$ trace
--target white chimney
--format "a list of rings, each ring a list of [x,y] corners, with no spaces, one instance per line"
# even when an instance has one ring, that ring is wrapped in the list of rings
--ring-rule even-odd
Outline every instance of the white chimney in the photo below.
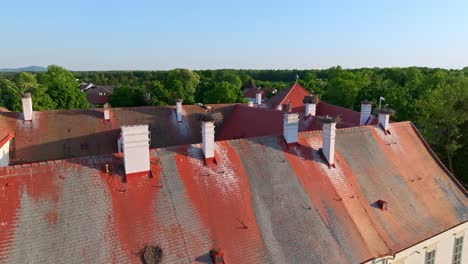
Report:
[[[31,94],[29,93],[27,93],[22,95],[22,103],[23,111],[24,121],[32,121],[33,116],[32,101]]]
[[[284,115],[283,126],[283,134],[285,141],[289,144],[293,143],[297,143],[298,139],[299,116],[299,115],[295,113],[287,113]]]
[[[138,173],[146,172],[150,171],[149,141],[149,136],[148,125],[138,125],[134,126],[121,126],[122,139],[122,143],[124,160],[124,166],[126,175]]]
[[[365,125],[371,115],[372,106],[371,102],[364,101],[362,102],[361,103],[360,122],[360,125]]]
[[[215,126],[213,121],[207,121],[209,120],[205,121],[202,121],[202,144],[203,152],[205,157],[205,161],[207,159],[214,158],[214,150],[215,146],[214,139],[214,133],[215,135],[214,128]]]
[[[305,106],[305,115],[308,116],[315,116],[316,114],[316,104],[308,103],[306,103]]]
[[[262,103],[262,95],[261,91],[257,91],[256,96],[256,104],[261,105]]]
[[[248,100],[250,101],[248,101],[248,106],[251,107],[255,106],[254,105],[253,101]]]
[[[390,113],[383,112],[379,112],[378,117],[379,126],[380,124],[386,132],[389,128],[389,121]]]
[[[104,105],[104,120],[106,121],[110,121],[110,105],[111,104],[107,103],[105,104]]]
[[[182,122],[182,99],[177,99],[176,102],[176,112],[177,120],[179,123]]]
[[[322,152],[329,165],[333,166],[334,162],[335,143],[336,127],[336,121],[332,118],[328,118],[323,120],[322,135],[323,139],[323,143]]]
[[[317,96],[314,94],[312,95],[307,95],[303,98],[303,102],[305,105],[305,116],[315,116],[316,114],[316,105],[318,102],[319,101]]]

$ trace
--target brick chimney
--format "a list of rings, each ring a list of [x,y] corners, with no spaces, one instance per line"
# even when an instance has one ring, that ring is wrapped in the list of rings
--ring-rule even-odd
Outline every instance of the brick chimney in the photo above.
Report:
[[[214,158],[214,151],[215,147],[214,138],[215,131],[214,130],[215,127],[214,123],[214,119],[209,115],[204,115],[202,119],[202,147],[205,159],[206,160]]]
[[[177,99],[176,102],[176,112],[177,120],[179,123],[182,122],[182,104],[183,100],[181,99]]]
[[[360,125],[365,125],[371,115],[372,105],[372,103],[367,101],[362,101],[364,102],[361,102],[360,122]]]
[[[287,144],[290,144],[297,143],[298,139],[299,116],[299,115],[295,113],[287,113],[284,115],[283,126],[283,136]]]
[[[256,94],[256,103],[257,105],[261,105],[262,103],[262,91],[260,90],[258,90]]]
[[[105,103],[107,104],[104,104],[104,120],[106,121],[110,121],[110,111],[111,105],[109,103]]]
[[[150,172],[150,165],[149,146],[150,140],[149,136],[148,125],[138,125],[134,126],[121,126],[122,144],[124,160],[124,166],[126,175],[146,173]]]
[[[24,121],[27,121],[32,122],[33,117],[32,100],[30,92],[22,95],[22,104]]]
[[[319,101],[317,96],[315,95],[308,95],[303,98],[303,102],[305,105],[305,116],[315,116],[316,114],[316,105],[318,102]]]
[[[336,126],[336,122],[337,122],[335,117],[331,117],[328,116],[321,118],[322,124],[323,122],[322,131],[322,139],[323,143],[322,150],[324,157],[330,166],[334,166],[334,160],[335,144]]]

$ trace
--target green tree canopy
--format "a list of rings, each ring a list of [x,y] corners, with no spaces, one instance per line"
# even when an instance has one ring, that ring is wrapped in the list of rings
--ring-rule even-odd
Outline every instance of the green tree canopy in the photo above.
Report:
[[[54,65],[48,66],[48,71],[44,74],[39,74],[39,81],[47,87],[47,93],[50,97],[56,104],[56,109],[84,109],[90,107],[86,99],[86,94],[77,89],[77,83],[75,78],[72,73],[61,67]]]

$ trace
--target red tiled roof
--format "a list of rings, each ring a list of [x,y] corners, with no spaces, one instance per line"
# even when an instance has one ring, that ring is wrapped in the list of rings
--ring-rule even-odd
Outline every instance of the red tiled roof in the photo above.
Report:
[[[248,98],[256,98],[256,94],[258,90],[257,88],[252,88],[254,89],[249,89],[244,91],[244,96]],[[260,90],[260,91],[262,95],[262,99],[265,94],[264,90]]]
[[[124,125],[149,124],[152,135],[151,144],[152,148],[195,143],[201,142],[201,127],[196,117],[198,113],[206,112],[203,108],[193,105],[183,105],[183,122],[178,124],[174,106],[150,107],[112,108],[110,112],[110,122],[104,121],[102,109],[80,110],[66,110],[34,112],[32,123],[22,121],[22,113],[6,112],[0,114],[0,129],[16,133],[14,149],[10,156],[11,160],[14,164],[77,157],[112,153],[117,151],[117,139],[120,134],[120,127]],[[215,112],[220,112],[226,115],[231,111],[233,105],[229,104],[212,105]]]
[[[106,103],[108,103],[108,96],[106,95],[101,95],[92,93],[88,93],[87,96],[87,100],[90,104],[97,105],[102,105]]]
[[[215,246],[221,248],[228,263],[360,263],[376,257],[394,253],[468,220],[468,203],[466,190],[454,180],[429,152],[411,123],[390,123],[391,135],[385,135],[379,127],[364,126],[336,130],[336,168],[329,168],[321,159],[317,151],[322,145],[321,131],[300,133],[298,146],[287,146],[282,137],[268,137],[216,142],[216,163],[205,167],[200,145],[188,145],[151,150],[152,178],[140,177],[121,183],[122,161],[118,156],[108,155],[10,167],[0,169],[0,210],[0,262],[14,263],[43,262],[61,263],[76,260],[97,263],[141,263],[136,253],[145,245],[156,244],[162,246],[165,263],[209,262],[208,251]],[[374,205],[380,199],[387,201],[388,211],[382,211]],[[110,164],[111,176],[103,172],[105,163]]]
[[[286,89],[279,92],[279,93],[272,97],[268,99],[266,103],[270,108],[274,108],[275,110],[278,105],[282,105],[287,103],[291,104],[291,108],[293,111],[297,108],[303,106],[303,102],[304,96],[309,95],[310,95],[310,92],[309,92],[303,87],[300,84],[296,83],[294,85]]]
[[[11,112],[9,110],[3,107],[0,107],[0,112]]]
[[[245,105],[236,105],[231,113],[227,116],[218,136],[216,140],[225,140],[243,138],[248,138],[272,135],[282,135],[283,131],[283,122],[284,112],[267,108],[255,107],[249,107]],[[340,116],[341,120],[337,127],[340,128],[359,126],[360,116],[359,112],[336,106],[321,101],[317,104],[316,113],[317,116]],[[297,103],[292,112],[299,113],[299,131],[321,130],[321,124],[316,117],[305,117],[305,107],[303,103],[300,107]],[[378,119],[373,117],[369,124],[376,124]]]

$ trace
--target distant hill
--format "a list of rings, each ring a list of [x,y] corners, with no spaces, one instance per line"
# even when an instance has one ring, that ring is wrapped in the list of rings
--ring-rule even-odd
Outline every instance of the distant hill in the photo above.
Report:
[[[43,72],[47,71],[47,68],[39,66],[28,66],[30,67],[14,68],[0,69],[0,72]]]

